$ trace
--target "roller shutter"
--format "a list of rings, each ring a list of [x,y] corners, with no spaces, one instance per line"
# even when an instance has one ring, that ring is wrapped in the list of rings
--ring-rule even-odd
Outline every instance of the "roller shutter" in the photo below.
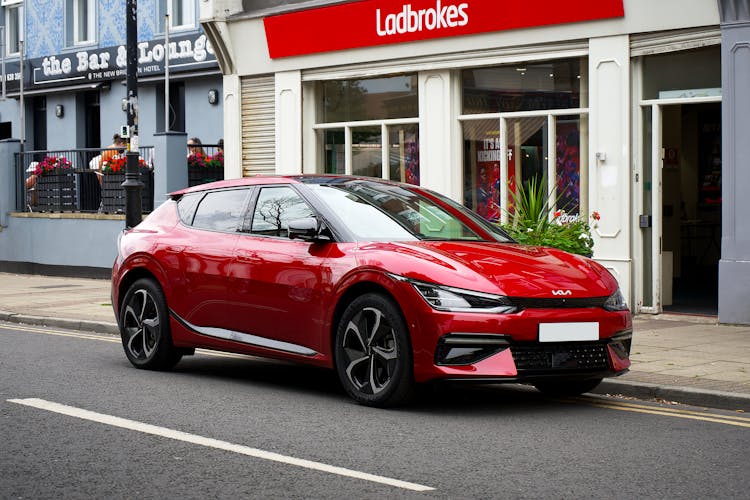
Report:
[[[241,105],[242,151],[242,160],[243,176],[247,177],[262,174],[275,174],[275,81],[273,76],[265,76],[263,77],[242,77],[241,86],[242,99]]]

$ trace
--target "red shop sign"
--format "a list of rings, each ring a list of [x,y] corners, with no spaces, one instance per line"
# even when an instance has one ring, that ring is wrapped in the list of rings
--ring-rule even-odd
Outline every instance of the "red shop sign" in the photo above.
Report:
[[[623,0],[370,0],[354,1],[354,2],[266,17],[264,23],[270,57],[276,58],[447,37],[620,17],[624,16]]]

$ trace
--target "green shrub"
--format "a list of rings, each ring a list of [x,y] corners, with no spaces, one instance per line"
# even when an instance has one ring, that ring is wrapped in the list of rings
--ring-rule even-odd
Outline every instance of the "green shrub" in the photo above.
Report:
[[[554,199],[546,193],[546,182],[535,177],[512,193],[513,209],[509,216],[509,223],[500,226],[521,244],[554,247],[572,253],[591,257],[593,253],[594,242],[590,232],[591,228],[589,221],[579,216],[569,216],[562,210],[553,211],[555,204],[559,199]],[[597,212],[593,212],[591,216],[592,224],[594,228],[600,217]]]

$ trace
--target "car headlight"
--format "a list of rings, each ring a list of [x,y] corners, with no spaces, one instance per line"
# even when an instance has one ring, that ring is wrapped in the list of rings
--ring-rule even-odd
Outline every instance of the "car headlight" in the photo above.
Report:
[[[409,280],[411,284],[416,290],[432,308],[442,311],[461,312],[510,313],[516,312],[517,308],[508,298],[503,296],[483,293]]]
[[[628,310],[629,308],[619,288],[618,288],[616,292],[609,297],[605,302],[603,306],[605,310],[612,311],[621,311]]]

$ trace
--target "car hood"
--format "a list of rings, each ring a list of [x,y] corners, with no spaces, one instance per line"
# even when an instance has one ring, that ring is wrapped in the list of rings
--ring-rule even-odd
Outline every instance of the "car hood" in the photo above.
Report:
[[[377,263],[392,273],[414,279],[467,289],[516,297],[545,298],[580,298],[610,296],[617,288],[617,282],[605,268],[592,260],[553,248],[526,246],[517,244],[485,242],[419,241],[418,242],[374,243],[362,247],[363,255],[377,256]]]

